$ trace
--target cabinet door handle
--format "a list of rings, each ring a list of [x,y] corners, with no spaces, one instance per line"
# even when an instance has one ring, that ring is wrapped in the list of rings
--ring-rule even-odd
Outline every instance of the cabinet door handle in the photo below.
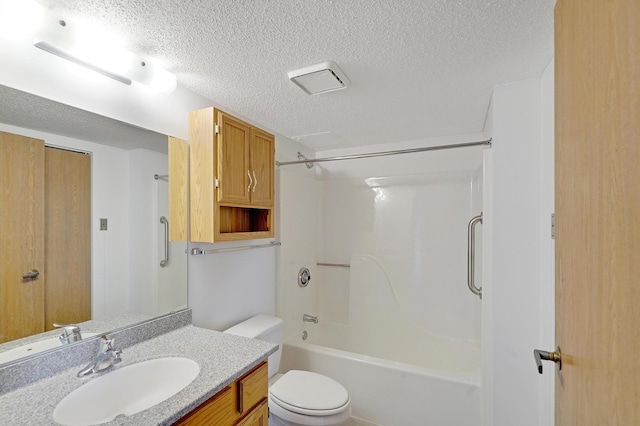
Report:
[[[254,185],[253,187],[253,191],[254,193],[257,185],[257,183],[258,181],[255,173],[255,169],[253,172]]]
[[[249,179],[248,192],[251,192],[252,180],[251,173],[250,175],[250,170],[247,170],[247,174]]]

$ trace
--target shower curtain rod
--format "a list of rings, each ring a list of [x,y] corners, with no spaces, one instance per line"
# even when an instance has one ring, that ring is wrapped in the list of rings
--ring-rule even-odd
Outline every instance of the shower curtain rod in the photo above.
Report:
[[[306,159],[295,161],[280,162],[276,161],[276,167],[298,164],[304,164],[324,162],[345,160],[375,157],[413,153],[458,148],[477,146],[491,146],[492,142],[491,138],[487,140],[457,144],[441,145],[437,146],[408,149],[361,154],[340,156],[311,159]]]

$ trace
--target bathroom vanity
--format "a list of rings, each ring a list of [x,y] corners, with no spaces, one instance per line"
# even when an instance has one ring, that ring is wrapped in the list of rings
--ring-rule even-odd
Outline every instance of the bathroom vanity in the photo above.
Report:
[[[179,420],[174,424],[182,426],[188,425],[251,426],[266,425],[268,416],[267,394],[268,390],[268,374],[267,361],[261,363],[250,371],[220,391],[214,396]]]
[[[106,371],[79,378],[76,374],[90,362],[98,347],[99,339],[91,339],[63,350],[49,352],[17,362],[0,366],[0,424],[23,425],[57,425],[52,413],[65,397],[87,383],[138,363],[161,358],[180,357],[195,361],[199,367],[199,373],[191,383],[171,397],[147,409],[128,416],[120,416],[106,425],[203,425],[207,424],[244,426],[266,424],[268,414],[267,401],[267,357],[277,349],[276,344],[231,335],[192,326],[190,309],[108,333],[116,348],[120,349],[122,361]],[[110,391],[114,394],[127,390],[115,388]]]

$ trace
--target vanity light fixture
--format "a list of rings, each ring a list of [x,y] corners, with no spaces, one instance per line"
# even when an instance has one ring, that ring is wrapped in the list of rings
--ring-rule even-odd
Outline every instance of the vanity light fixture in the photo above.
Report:
[[[127,85],[131,85],[132,81],[131,79],[124,76],[88,62],[70,52],[65,50],[45,41],[35,41],[34,46],[65,59],[87,68],[118,81]]]
[[[313,95],[342,89],[346,88],[349,83],[348,79],[342,70],[333,61],[327,61],[300,69],[288,72],[288,76],[290,80],[308,94]]]
[[[177,86],[177,80],[175,75],[136,56],[132,53],[125,49],[114,45],[113,41],[96,33],[91,34],[79,26],[69,21],[48,17],[44,22],[40,30],[36,34],[33,44],[36,47],[125,84],[130,85],[134,82],[140,83],[149,87],[156,91],[167,94],[173,93]]]

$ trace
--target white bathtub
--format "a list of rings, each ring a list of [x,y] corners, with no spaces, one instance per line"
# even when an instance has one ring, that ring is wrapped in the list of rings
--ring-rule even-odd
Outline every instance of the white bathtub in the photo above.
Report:
[[[384,426],[472,426],[479,425],[481,421],[479,368],[466,364],[458,370],[450,367],[443,369],[388,360],[304,342],[298,337],[284,343],[281,371],[299,369],[317,372],[331,377],[342,383],[349,390],[352,400],[352,415]],[[446,354],[433,354],[432,359],[444,359]],[[479,359],[473,353],[468,358]]]

